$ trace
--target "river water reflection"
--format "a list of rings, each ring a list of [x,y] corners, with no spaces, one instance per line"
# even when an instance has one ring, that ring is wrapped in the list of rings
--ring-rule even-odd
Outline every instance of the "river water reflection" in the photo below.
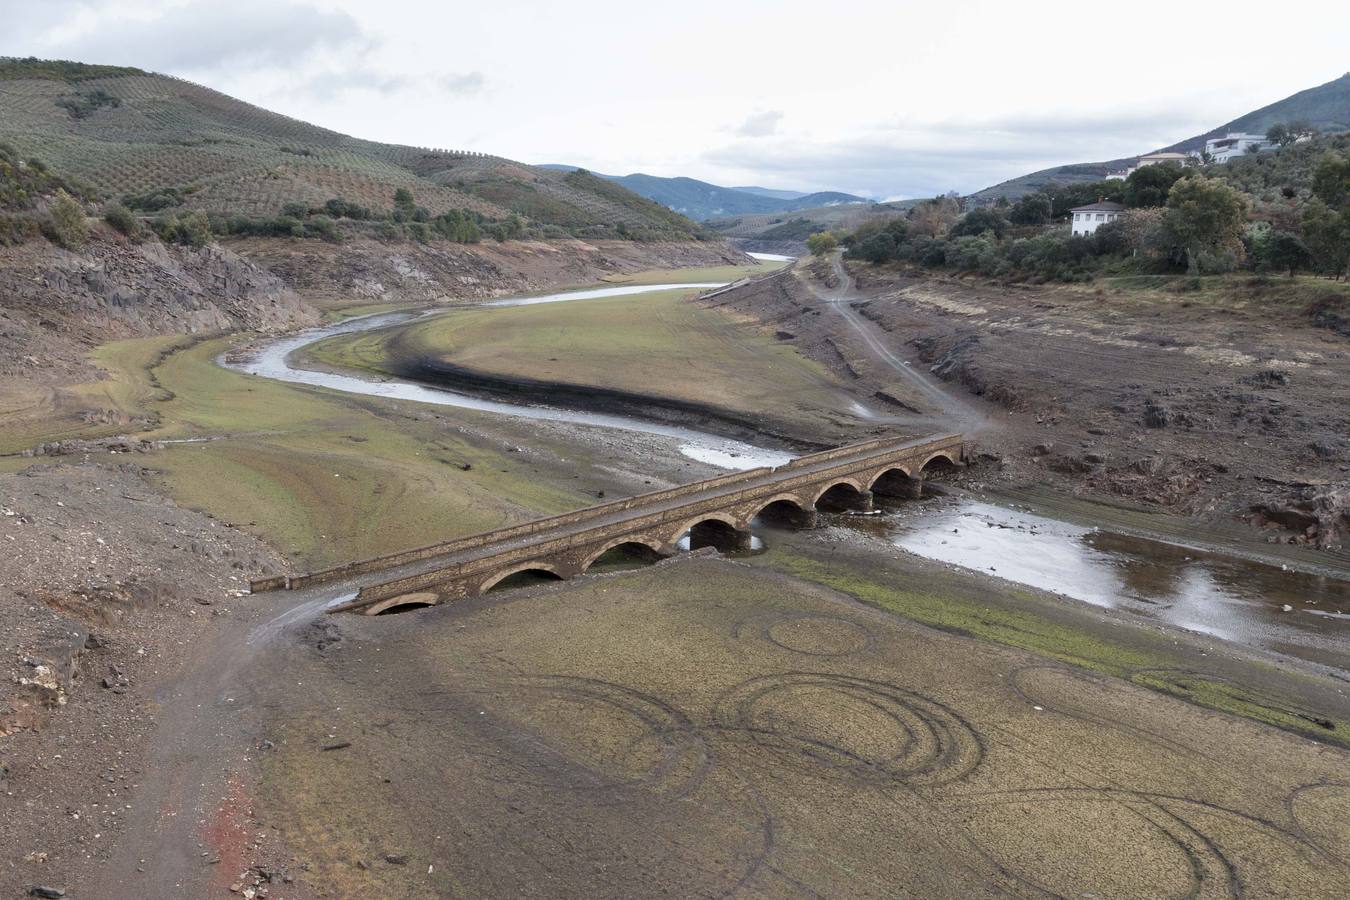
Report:
[[[887,538],[897,546],[916,555],[978,571],[1104,607],[1121,609],[1217,637],[1350,670],[1350,581],[1291,571],[1239,558],[1197,551],[1157,541],[1104,531],[972,500],[937,498],[885,509],[880,516],[846,518],[850,525]]]

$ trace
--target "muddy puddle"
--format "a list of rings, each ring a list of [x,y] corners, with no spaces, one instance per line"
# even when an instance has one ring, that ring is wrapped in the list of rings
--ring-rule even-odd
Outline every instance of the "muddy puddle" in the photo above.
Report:
[[[884,507],[875,515],[841,517],[842,524],[885,539],[915,555],[977,571],[1103,607],[1122,610],[1221,639],[1273,651],[1350,671],[1350,581],[1282,569],[1274,566],[1074,524],[1022,511],[966,499],[942,497]]]

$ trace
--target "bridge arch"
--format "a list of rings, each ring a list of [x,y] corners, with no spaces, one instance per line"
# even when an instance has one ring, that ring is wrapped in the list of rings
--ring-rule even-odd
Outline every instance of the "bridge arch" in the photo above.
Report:
[[[373,616],[408,611],[419,607],[423,608],[437,605],[439,598],[437,594],[429,592],[415,592],[392,597],[365,608],[361,612],[367,616]]]
[[[553,580],[563,580],[564,577],[553,564],[539,561],[532,561],[499,571],[480,584],[477,591],[478,594],[486,593],[511,576],[517,575],[528,572],[536,572],[546,575],[551,576]]]
[[[744,530],[744,524],[729,513],[715,512],[709,512],[688,519],[672,533],[668,543],[673,544],[677,542],[687,533],[691,532],[696,527],[706,522],[715,521],[727,526],[732,529],[738,531]]]
[[[584,573],[604,555],[612,550],[630,545],[644,549],[653,555],[659,557],[663,554],[663,550],[653,541],[639,537],[628,536],[611,540],[586,557],[581,564],[580,569]]]
[[[954,459],[950,453],[944,450],[940,450],[928,455],[919,467],[919,473],[941,471],[954,468],[959,464],[957,459]]]
[[[795,527],[809,527],[814,524],[815,518],[814,504],[808,503],[795,494],[784,493],[759,501],[751,506],[752,511],[747,517],[747,521],[752,521],[758,518],[769,524],[782,523]]]
[[[866,490],[859,481],[853,478],[836,478],[817,489],[812,500],[812,506],[817,505],[820,501],[837,488],[845,487],[851,489],[853,493],[861,495]]]
[[[876,485],[884,480],[890,480],[909,479],[913,477],[909,467],[901,465],[889,465],[872,474],[866,481],[867,489],[875,489]]]

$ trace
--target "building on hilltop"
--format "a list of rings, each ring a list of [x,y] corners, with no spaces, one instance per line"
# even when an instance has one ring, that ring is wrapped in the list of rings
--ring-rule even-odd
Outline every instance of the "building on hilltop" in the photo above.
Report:
[[[1096,203],[1070,209],[1072,216],[1071,222],[1072,236],[1088,236],[1094,233],[1098,227],[1109,222],[1116,221],[1124,212],[1126,207],[1119,203],[1108,201],[1100,201]]]
[[[1134,163],[1125,169],[1111,172],[1106,175],[1106,180],[1123,180],[1143,166],[1161,164],[1187,165],[1194,162],[1193,156],[1183,153],[1167,151],[1143,155],[1137,158]]]
[[[1231,132],[1221,138],[1210,139],[1206,141],[1204,155],[1214,163],[1226,163],[1235,158],[1251,153],[1259,152],[1275,145],[1263,135],[1235,132]]]

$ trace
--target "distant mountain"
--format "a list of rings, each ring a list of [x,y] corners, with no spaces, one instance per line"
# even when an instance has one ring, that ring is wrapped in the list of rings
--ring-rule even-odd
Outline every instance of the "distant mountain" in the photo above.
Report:
[[[291,203],[319,206],[336,197],[378,212],[391,210],[396,189],[406,189],[433,215],[464,209],[498,221],[515,213],[542,230],[584,237],[645,237],[680,240],[703,234],[697,225],[667,208],[587,173],[549,171],[487,154],[393,145],[358,139],[262,109],[192,82],[130,68],[0,57],[0,140],[26,159],[37,159],[110,199],[133,195],[155,202],[138,208],[172,211],[201,210],[223,217],[271,217]]]
[[[640,195],[660,203],[685,216],[700,221],[736,215],[786,212],[844,204],[872,202],[866,198],[834,191],[810,193],[754,188],[729,188],[685,177],[661,177],[638,173],[622,176],[596,174]],[[558,171],[572,171],[577,167],[557,164],[546,164],[536,167]]]
[[[1302,121],[1325,133],[1350,132],[1350,72],[1336,80],[1308,89],[1244,115],[1209,131],[1178,142],[1160,149],[1167,151],[1185,152],[1203,147],[1206,140],[1231,132],[1264,133],[1274,124]],[[971,196],[980,200],[991,200],[1003,196],[1013,200],[1055,184],[1099,180],[1110,171],[1120,169],[1134,157],[1107,161],[1058,166],[1021,176],[977,192]]]
[[[770,189],[756,186],[735,186],[730,189],[757,195],[783,200],[793,200],[808,196],[806,192]]]

